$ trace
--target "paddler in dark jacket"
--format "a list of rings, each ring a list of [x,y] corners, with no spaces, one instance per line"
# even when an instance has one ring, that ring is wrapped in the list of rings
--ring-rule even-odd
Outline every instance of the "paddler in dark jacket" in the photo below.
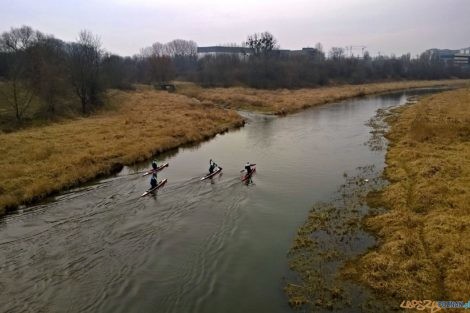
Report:
[[[248,175],[250,173],[252,169],[251,168],[251,163],[249,162],[247,162],[245,166],[245,169]]]
[[[210,159],[209,168],[209,174],[212,174],[215,168],[216,168],[216,164],[211,160],[213,159]]]
[[[153,160],[152,165],[153,170],[157,170],[158,167],[157,162],[156,160]]]
[[[151,189],[155,188],[157,185],[157,174],[155,173],[154,172],[150,180]]]

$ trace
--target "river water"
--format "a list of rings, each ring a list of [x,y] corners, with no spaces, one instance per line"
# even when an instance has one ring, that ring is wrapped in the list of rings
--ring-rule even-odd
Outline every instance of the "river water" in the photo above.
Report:
[[[0,312],[291,312],[283,291],[284,277],[289,274],[286,256],[298,227],[302,225],[313,202],[330,200],[344,179],[342,174],[354,171],[358,166],[375,165],[379,170],[383,167],[384,151],[370,151],[364,144],[370,137],[370,128],[364,124],[378,109],[403,104],[409,96],[419,91],[362,98],[316,107],[283,118],[246,114],[248,122],[244,128],[221,135],[201,144],[160,156],[158,160],[168,162],[170,166],[158,174],[160,178],[168,178],[168,184],[154,196],[139,198],[148,185],[148,177],[142,177],[139,172],[148,168],[149,164],[123,169],[119,174],[70,191],[40,205],[23,209],[0,220]],[[247,161],[257,164],[257,172],[253,177],[253,184],[245,185],[240,182],[240,171]],[[223,167],[223,174],[210,181],[198,181],[206,173],[210,157]]]

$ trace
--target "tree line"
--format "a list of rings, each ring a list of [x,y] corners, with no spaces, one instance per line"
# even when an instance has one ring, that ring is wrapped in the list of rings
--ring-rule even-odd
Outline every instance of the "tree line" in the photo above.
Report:
[[[224,86],[243,85],[258,88],[297,88],[323,86],[333,83],[347,83],[358,84],[370,82],[392,80],[418,80],[456,78],[470,78],[470,68],[465,68],[453,63],[440,60],[438,56],[428,51],[412,58],[410,54],[399,56],[383,56],[371,57],[366,50],[361,57],[347,55],[346,50],[340,47],[333,47],[326,55],[320,43],[313,48],[306,49],[304,53],[284,53],[280,50],[276,40],[272,34],[266,33],[250,35],[244,45],[250,49],[252,53],[247,57],[224,54],[208,55],[198,60],[198,72],[191,78],[196,82],[206,86]]]
[[[326,55],[320,43],[305,53],[296,54],[282,53],[275,37],[268,32],[250,35],[242,45],[249,54],[214,54],[198,58],[196,42],[178,39],[164,44],[157,42],[149,47],[141,49],[140,53],[131,57],[124,57],[107,52],[103,49],[99,38],[88,31],[80,32],[75,42],[65,42],[24,25],[2,33],[0,37],[0,104],[8,108],[18,122],[22,121],[30,112],[33,101],[41,104],[35,110],[46,117],[60,115],[65,104],[84,114],[88,114],[103,104],[103,94],[108,88],[131,89],[135,83],[156,84],[177,79],[191,81],[207,87],[218,86],[225,87],[239,85],[257,88],[296,88],[320,86],[335,83],[361,83],[384,80],[470,78],[470,70],[441,61],[436,55],[425,53],[413,58],[408,54],[399,57],[393,56],[371,57],[366,51],[361,58],[348,56],[343,48],[334,47]]]
[[[194,41],[174,40],[166,44],[155,43],[150,47],[142,49],[140,53],[131,57],[124,57],[106,52],[102,47],[99,37],[88,31],[80,31],[76,42],[65,42],[51,35],[47,35],[28,26],[23,26],[1,33],[0,38],[0,118],[6,110],[17,122],[21,122],[29,115],[35,114],[44,117],[53,117],[61,114],[65,107],[82,113],[88,114],[103,105],[103,94],[108,89],[132,89],[134,84],[139,83],[149,84],[172,80],[179,74],[196,70],[197,62],[197,45]],[[34,102],[36,106],[32,108]]]
[[[86,31],[80,32],[78,41],[73,43],[66,43],[53,37],[34,30],[26,26],[19,28],[12,28],[11,31],[2,33],[0,40],[0,76],[3,80],[0,86],[0,100],[11,108],[17,121],[21,121],[25,116],[35,97],[40,98],[44,104],[43,111],[54,115],[60,102],[72,92],[80,102],[82,113],[87,113],[91,108],[100,104],[100,94],[103,89],[100,78],[103,55],[98,38]]]

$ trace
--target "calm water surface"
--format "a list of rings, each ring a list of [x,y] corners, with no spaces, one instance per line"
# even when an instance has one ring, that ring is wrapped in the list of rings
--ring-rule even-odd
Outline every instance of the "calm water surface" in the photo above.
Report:
[[[313,202],[330,200],[343,180],[343,173],[353,171],[356,167],[375,164],[379,169],[383,167],[384,151],[370,151],[364,144],[369,138],[370,128],[363,124],[380,108],[404,104],[407,94],[397,93],[353,100],[317,107],[283,118],[247,115],[249,122],[244,128],[221,135],[195,147],[181,149],[159,159],[170,163],[170,167],[161,172],[158,178],[168,178],[168,183],[155,197],[139,198],[148,185],[148,178],[136,172],[146,169],[149,164],[125,169],[117,175],[71,191],[46,204],[26,209],[0,220],[0,312],[291,312],[282,290],[284,277],[289,274],[286,255],[297,229],[304,222]],[[240,171],[247,161],[259,164],[251,186],[240,184]],[[224,168],[222,175],[210,181],[199,182],[207,169],[210,157]]]

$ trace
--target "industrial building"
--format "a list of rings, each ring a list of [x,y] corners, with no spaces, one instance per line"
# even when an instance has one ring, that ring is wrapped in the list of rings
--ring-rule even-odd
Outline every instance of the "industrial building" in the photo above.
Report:
[[[451,63],[463,66],[470,66],[470,47],[468,48],[458,49],[454,50],[448,49],[431,49],[427,51],[431,53],[431,55],[436,55],[440,58],[438,59],[447,63]]]

